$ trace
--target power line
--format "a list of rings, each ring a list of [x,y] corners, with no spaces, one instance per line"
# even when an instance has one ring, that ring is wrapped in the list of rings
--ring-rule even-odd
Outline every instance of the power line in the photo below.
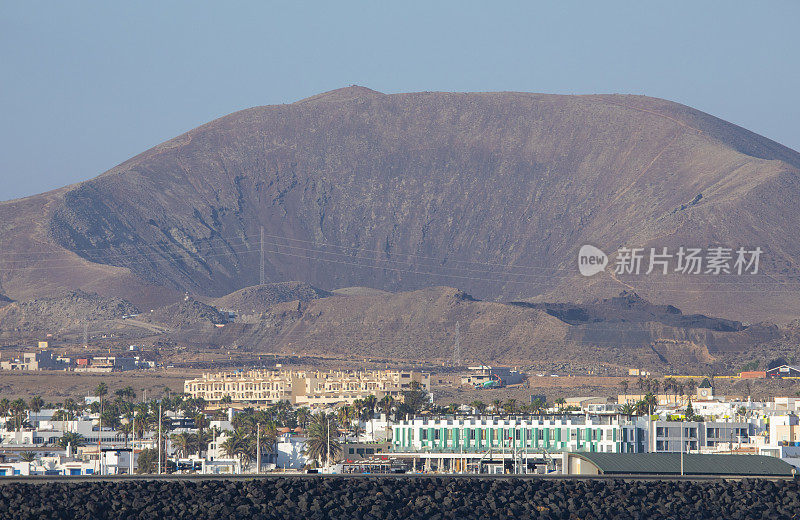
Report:
[[[264,285],[266,283],[265,270],[265,262],[264,239],[264,228],[262,225],[260,228],[260,273],[259,280],[261,285]]]
[[[456,320],[455,335],[455,339],[453,355],[453,364],[457,367],[461,366],[461,356],[460,333],[460,322]]]
[[[384,258],[356,256],[314,248],[309,248],[269,241],[262,241],[260,251],[265,243],[273,247],[344,258],[348,260],[362,260],[367,262],[408,266],[419,268],[435,269],[440,272],[444,270],[453,270],[520,277],[557,278],[573,278],[578,274],[569,268],[526,267],[509,264],[506,269],[523,268],[556,271],[566,271],[562,274],[536,274],[516,272],[505,272],[494,269],[474,269],[452,266],[439,265],[418,264],[414,262]],[[129,267],[133,265],[146,265],[145,258],[155,258],[162,260],[174,253],[163,251],[136,252],[132,253],[119,251],[107,253],[105,260],[116,260],[122,265],[94,263],[119,267]],[[745,283],[753,284],[752,276],[728,275],[733,281],[720,280],[721,276],[710,274],[691,274],[693,283],[703,283],[717,285],[734,283],[738,284]],[[226,243],[231,251],[204,254],[201,259],[252,253],[256,252],[250,248],[239,250]],[[74,266],[22,266],[6,265],[6,269],[34,270],[64,268],[73,270]],[[645,281],[649,284],[671,284],[673,282],[649,278]],[[37,263],[63,262],[63,258],[44,258]],[[383,266],[372,266],[350,262],[348,264],[381,269],[390,269]],[[333,260],[309,256],[303,256],[309,259],[321,261],[334,262]],[[484,263],[468,261],[475,265],[500,266],[503,264]],[[290,254],[282,251],[272,250],[264,252],[276,254]],[[710,281],[701,281],[698,277],[715,277]],[[791,283],[773,280],[775,284],[788,285]],[[440,273],[422,273],[435,275]],[[180,253],[187,253],[184,249]]]

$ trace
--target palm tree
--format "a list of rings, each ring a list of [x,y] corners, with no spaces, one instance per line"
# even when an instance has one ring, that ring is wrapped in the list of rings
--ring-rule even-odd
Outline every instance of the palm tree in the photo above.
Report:
[[[198,457],[202,456],[202,453],[207,451],[208,445],[214,438],[214,432],[210,429],[206,428],[204,429],[198,430],[197,437],[197,453]]]
[[[30,409],[34,414],[38,414],[44,406],[44,402],[43,398],[39,395],[32,397],[30,404]]]
[[[94,395],[100,398],[101,402],[102,402],[103,395],[104,397],[108,392],[108,387],[106,383],[102,382],[97,385],[97,386],[94,391]]]
[[[308,435],[304,452],[307,457],[323,466],[333,462],[341,451],[340,445],[336,436],[337,428],[335,415],[323,412],[319,412],[313,416],[308,431]]]
[[[133,422],[133,433],[134,437],[143,438],[145,433],[148,429],[148,425],[152,423],[149,413],[143,409],[145,407],[140,407],[134,411]]]
[[[292,427],[291,424],[295,419],[293,407],[288,400],[281,400],[274,406],[276,420],[279,425],[285,427]]]
[[[36,458],[36,453],[32,451],[26,451],[20,453],[20,459],[25,462],[29,462],[27,463],[33,462]]]
[[[566,400],[562,397],[560,397],[555,400],[555,403],[558,407],[559,411],[563,409],[564,405],[566,404]]]
[[[71,398],[67,398],[64,402],[64,408],[68,413],[70,420],[74,419],[79,408],[78,404]]]
[[[351,422],[354,411],[348,404],[339,408],[336,413],[338,422],[346,429],[344,430],[350,430]]]
[[[124,400],[131,401],[136,398],[136,393],[131,386],[126,386],[125,388],[119,389],[115,391],[115,395],[120,398]]]
[[[117,430],[125,435],[125,448],[128,444],[128,439],[129,435],[133,432],[133,424],[130,420],[122,425],[121,423]]]
[[[395,401],[392,396],[387,394],[378,402],[378,406],[383,414],[385,415],[386,424],[384,433],[387,440],[389,439],[390,425],[389,427],[390,416],[395,407]],[[402,404],[406,404],[405,402]]]
[[[220,446],[227,456],[233,458],[238,458],[241,464],[245,464],[249,459],[254,447],[249,436],[240,430],[234,430],[227,433],[227,438]]]
[[[513,399],[508,399],[502,406],[504,413],[509,414],[514,414],[516,410],[516,400],[512,398]]]
[[[365,408],[369,414],[369,419],[374,415],[377,405],[377,399],[375,395],[371,394],[363,398],[363,403]]]
[[[361,399],[355,399],[351,405],[353,412],[353,417],[359,419],[365,414],[365,410],[364,401]]]
[[[25,411],[27,410],[27,405],[23,399],[19,398],[10,403],[10,410],[15,422],[16,430],[20,430],[21,429],[24,418]]]
[[[624,400],[627,401],[627,393],[629,386],[629,382],[626,380],[624,380],[619,383],[624,395]]]
[[[306,429],[311,419],[311,411],[306,407],[301,407],[296,410],[296,415],[299,427]],[[369,396],[374,397],[375,396]]]
[[[1,398],[3,399],[0,399],[0,417],[7,417],[10,411],[10,403],[9,399],[5,398]]]
[[[66,432],[59,438],[58,442],[58,446],[62,449],[66,449],[69,444],[73,449],[85,444],[85,438],[80,434],[73,432]]]
[[[696,382],[692,379],[688,379],[686,382],[686,389],[689,395],[693,395],[695,390],[697,386]]]
[[[63,409],[58,409],[53,413],[52,418],[53,421],[61,422],[69,420],[69,415],[67,411]]]
[[[401,395],[402,403],[402,411],[406,418],[413,417],[422,410],[429,404],[429,394],[420,388],[419,382],[411,382],[411,390],[403,391]]]
[[[118,429],[121,425],[121,421],[119,411],[114,409],[113,403],[105,409],[101,415],[103,425],[114,430]]]
[[[652,393],[648,392],[641,401],[636,404],[637,410],[640,415],[650,414],[657,405],[657,399]]]
[[[674,379],[670,377],[666,377],[664,380],[663,385],[663,389],[665,393],[665,394],[669,395],[670,392],[674,390],[674,387],[675,383]]]
[[[655,395],[658,395],[661,385],[659,380],[655,379],[652,382],[651,386],[652,390]]]
[[[196,434],[185,432],[171,435],[172,444],[178,454],[179,458],[186,458],[192,452],[196,451],[196,449],[198,438]]]
[[[637,410],[635,406],[633,404],[629,403],[625,403],[620,409],[620,413],[621,413],[629,417],[637,414]]]
[[[478,414],[483,414],[487,408],[487,404],[479,400],[476,400],[469,404]]]
[[[98,437],[100,439],[102,439],[102,429],[103,407],[103,396],[107,394],[108,390],[106,383],[102,382],[97,385],[94,391],[94,395],[99,398],[99,405],[100,427]]]
[[[542,399],[537,397],[534,400],[531,404],[530,408],[534,413],[539,414],[543,411],[546,406],[546,402]]]
[[[492,412],[496,414],[500,412],[502,405],[502,400],[498,399],[494,399],[491,404],[492,406]]]
[[[638,377],[636,384],[640,391],[643,391],[645,386],[645,382],[644,378],[640,376],[641,377]]]
[[[137,467],[136,472],[140,474],[151,474],[156,472],[158,464],[158,450],[148,448],[141,451],[137,459]]]
[[[273,422],[269,422],[265,424],[261,424],[260,435],[257,435],[261,449],[262,458],[264,453],[271,453],[274,451],[277,441],[277,425]],[[261,468],[260,461],[256,461],[258,471],[260,472]],[[253,445],[255,446],[256,437],[253,437]]]

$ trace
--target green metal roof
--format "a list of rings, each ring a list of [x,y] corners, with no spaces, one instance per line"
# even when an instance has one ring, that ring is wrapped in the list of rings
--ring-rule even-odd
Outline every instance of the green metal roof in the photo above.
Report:
[[[791,476],[795,467],[775,457],[756,455],[684,454],[684,475],[762,476]],[[625,474],[680,475],[680,453],[645,453],[637,454],[588,452],[572,453],[590,461],[597,466],[602,474]]]

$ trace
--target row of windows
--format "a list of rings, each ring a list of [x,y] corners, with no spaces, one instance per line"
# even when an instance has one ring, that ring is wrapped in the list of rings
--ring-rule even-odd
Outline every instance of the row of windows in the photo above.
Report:
[[[595,429],[560,428],[504,429],[466,429],[462,430],[450,428],[419,428],[419,439],[424,442],[433,441],[453,441],[459,439],[465,439],[472,444],[492,442],[496,443],[503,439],[507,443],[511,441],[519,442],[525,440],[529,443],[533,441],[553,440],[558,441],[580,441],[589,442],[616,441],[615,430]],[[413,429],[401,428],[402,438],[410,443],[414,441],[417,430]],[[628,430],[623,429],[622,442],[628,442]]]

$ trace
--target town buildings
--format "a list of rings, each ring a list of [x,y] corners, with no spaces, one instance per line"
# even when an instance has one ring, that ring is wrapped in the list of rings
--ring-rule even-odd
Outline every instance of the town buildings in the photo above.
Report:
[[[244,372],[205,374],[200,378],[186,381],[184,387],[186,393],[195,398],[202,398],[208,402],[219,402],[228,395],[234,402],[257,404],[272,404],[284,400],[296,404],[324,406],[340,402],[350,403],[373,394],[378,399],[388,395],[398,398],[403,392],[416,387],[427,392],[430,387],[430,374],[413,371],[394,370],[336,371],[253,370]]]
[[[5,370],[35,371],[40,370],[70,370],[78,372],[117,372],[138,369],[155,368],[155,363],[151,361],[146,361],[137,356],[132,357],[114,356],[106,356],[84,357],[74,359],[56,356],[52,351],[46,350],[36,352],[24,353],[20,356],[4,361],[0,361],[0,369]],[[47,346],[47,342],[40,342],[40,344]]]
[[[796,366],[786,365],[783,365],[766,370],[765,375],[768,378],[800,378],[800,367]]]
[[[482,365],[478,366],[468,367],[468,372],[461,376],[461,384],[474,386],[478,388],[497,387],[519,384],[523,383],[525,378],[523,374],[508,367],[496,367]]]
[[[43,350],[38,352],[24,353],[19,357],[6,361],[0,362],[0,369],[5,370],[21,370],[25,371],[36,370],[66,370],[69,366],[69,359],[63,359],[56,356],[50,351]]]

